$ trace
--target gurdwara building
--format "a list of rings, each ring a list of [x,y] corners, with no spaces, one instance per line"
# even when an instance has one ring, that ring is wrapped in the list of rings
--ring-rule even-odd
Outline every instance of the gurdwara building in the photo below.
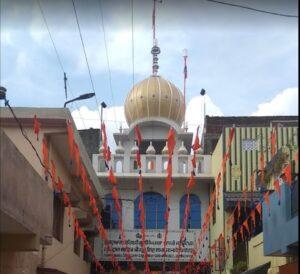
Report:
[[[188,131],[183,125],[185,114],[185,107],[184,98],[180,90],[171,82],[158,75],[154,74],[134,86],[127,96],[125,102],[125,112],[128,128],[121,129],[113,134],[117,146],[111,157],[110,164],[114,171],[122,207],[122,221],[130,254],[137,270],[144,271],[144,258],[141,249],[141,228],[138,209],[139,197],[138,185],[139,171],[136,155],[139,148],[141,156],[141,170],[144,188],[143,196],[145,213],[146,245],[151,271],[162,270],[163,261],[166,260],[166,270],[173,270],[183,222],[186,199],[186,185],[193,169],[191,161],[192,157],[191,150],[193,138],[193,133]],[[204,215],[209,203],[209,195],[214,185],[214,180],[211,175],[211,155],[204,155],[200,148],[196,153],[195,185],[190,196],[190,213],[187,226],[186,236],[180,258],[180,268],[187,263],[199,235]],[[103,223],[109,234],[111,244],[118,261],[126,268],[127,263],[118,226],[118,215],[114,206],[114,201],[111,194],[112,186],[108,179],[108,173],[103,154],[103,146],[98,154],[93,154],[93,165],[104,193],[104,206]],[[163,254],[163,238],[165,223],[166,202],[165,193],[165,183],[167,172],[168,157],[167,134],[171,127],[175,130],[176,143],[172,159],[172,173],[173,185],[170,197],[170,207],[169,230],[167,244],[167,252],[164,259]],[[197,262],[202,262],[209,257],[209,232],[207,235],[195,260]],[[100,261],[109,263],[110,258],[102,242],[98,240],[101,247],[98,255]],[[138,148],[134,127],[138,125],[142,138],[142,142]]]

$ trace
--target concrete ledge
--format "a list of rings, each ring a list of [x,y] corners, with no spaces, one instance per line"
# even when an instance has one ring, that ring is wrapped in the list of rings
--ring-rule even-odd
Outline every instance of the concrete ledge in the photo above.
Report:
[[[0,234],[31,234],[36,235],[47,242],[52,234],[53,204],[53,194],[47,184],[20,152],[14,144],[4,132],[0,128],[0,137],[1,141],[0,154],[0,172],[1,176],[0,181]]]

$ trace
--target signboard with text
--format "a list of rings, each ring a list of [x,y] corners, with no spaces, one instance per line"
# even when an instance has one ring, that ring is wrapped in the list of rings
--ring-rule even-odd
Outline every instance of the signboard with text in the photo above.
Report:
[[[163,230],[146,230],[146,244],[149,261],[158,262],[163,261],[163,240],[164,234]],[[144,261],[141,243],[141,234],[139,230],[126,230],[126,242],[130,252],[133,261]],[[188,262],[193,250],[199,234],[200,230],[190,230],[186,232],[186,238],[182,246],[180,261],[184,262]],[[176,231],[169,231],[166,252],[166,261],[170,261],[174,262],[176,259],[180,236],[181,230]],[[109,237],[114,253],[118,260],[122,261],[126,261],[125,256],[125,251],[122,245],[121,237],[118,230],[108,230]],[[110,257],[108,252],[102,243],[101,249],[100,260],[105,261],[109,261]],[[200,259],[204,258],[207,252],[208,240],[204,240],[204,248],[201,248],[201,256],[199,253],[195,261],[200,261]]]

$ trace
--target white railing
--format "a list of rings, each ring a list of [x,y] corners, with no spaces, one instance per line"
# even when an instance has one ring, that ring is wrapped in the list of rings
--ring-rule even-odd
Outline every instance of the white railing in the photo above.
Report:
[[[159,174],[163,175],[166,171],[168,160],[168,155],[141,155],[142,172],[145,174]],[[135,155],[119,154],[114,154],[111,158],[111,164],[116,174],[138,174],[138,168]],[[177,174],[190,176],[189,175],[192,169],[192,165],[191,161],[193,156],[191,155],[173,155],[172,162],[173,174]],[[196,175],[206,174],[207,175],[211,173],[211,155],[196,155]],[[103,155],[95,154],[93,156],[93,166],[97,174],[106,173],[106,169],[104,161]]]

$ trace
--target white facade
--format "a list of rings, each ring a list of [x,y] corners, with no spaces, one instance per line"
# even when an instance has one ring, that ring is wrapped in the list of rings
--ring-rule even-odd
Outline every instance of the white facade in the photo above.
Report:
[[[138,170],[135,163],[136,155],[132,149],[135,145],[135,137],[133,128],[132,127],[119,133],[114,134],[115,140],[118,145],[116,149],[119,154],[113,154],[110,164],[114,171],[118,184],[119,195],[122,203],[122,215],[124,228],[126,235],[127,243],[134,261],[144,261],[139,239],[140,235],[140,229],[135,227],[135,209],[134,202],[139,196],[138,187]],[[180,224],[180,201],[185,194],[185,188],[192,170],[190,150],[192,142],[193,133],[187,132],[183,128],[176,127],[176,145],[172,159],[172,163],[173,171],[172,176],[174,185],[171,191],[170,204],[169,233],[167,249],[167,256],[166,261],[171,262],[175,262],[176,258],[178,243],[181,231]],[[165,145],[168,131],[171,125],[169,123],[154,121],[140,122],[139,127],[143,141],[140,151],[141,155],[142,170],[144,195],[149,192],[158,193],[165,197],[166,162],[168,158],[168,154],[162,154],[162,149]],[[191,193],[197,196],[200,201],[201,222],[198,227],[200,228],[204,220],[204,215],[207,209],[209,202],[210,185],[214,179],[210,176],[211,156],[207,155],[197,154],[196,168],[195,172],[196,184]],[[146,244],[149,257],[150,267],[152,262],[163,262],[162,250],[164,229],[147,229],[147,220],[146,222]],[[105,194],[111,194],[112,185],[108,181],[108,171],[106,170],[102,154],[95,154],[93,157],[93,165]],[[190,256],[201,229],[188,229],[186,236],[187,241],[184,247],[180,261],[185,262],[189,261]],[[124,254],[119,237],[119,231],[117,227],[113,229],[108,229],[109,236],[116,256],[121,261],[125,260]],[[195,261],[201,261],[207,255],[209,242],[208,233],[206,238],[202,244],[201,253]],[[97,253],[99,259],[104,261],[109,260],[109,256],[103,252],[103,247],[98,239],[99,247]],[[157,154],[146,154],[145,152],[150,144],[152,142]],[[186,154],[178,154],[183,143],[187,149]],[[106,201],[104,198],[103,202],[105,206]]]

